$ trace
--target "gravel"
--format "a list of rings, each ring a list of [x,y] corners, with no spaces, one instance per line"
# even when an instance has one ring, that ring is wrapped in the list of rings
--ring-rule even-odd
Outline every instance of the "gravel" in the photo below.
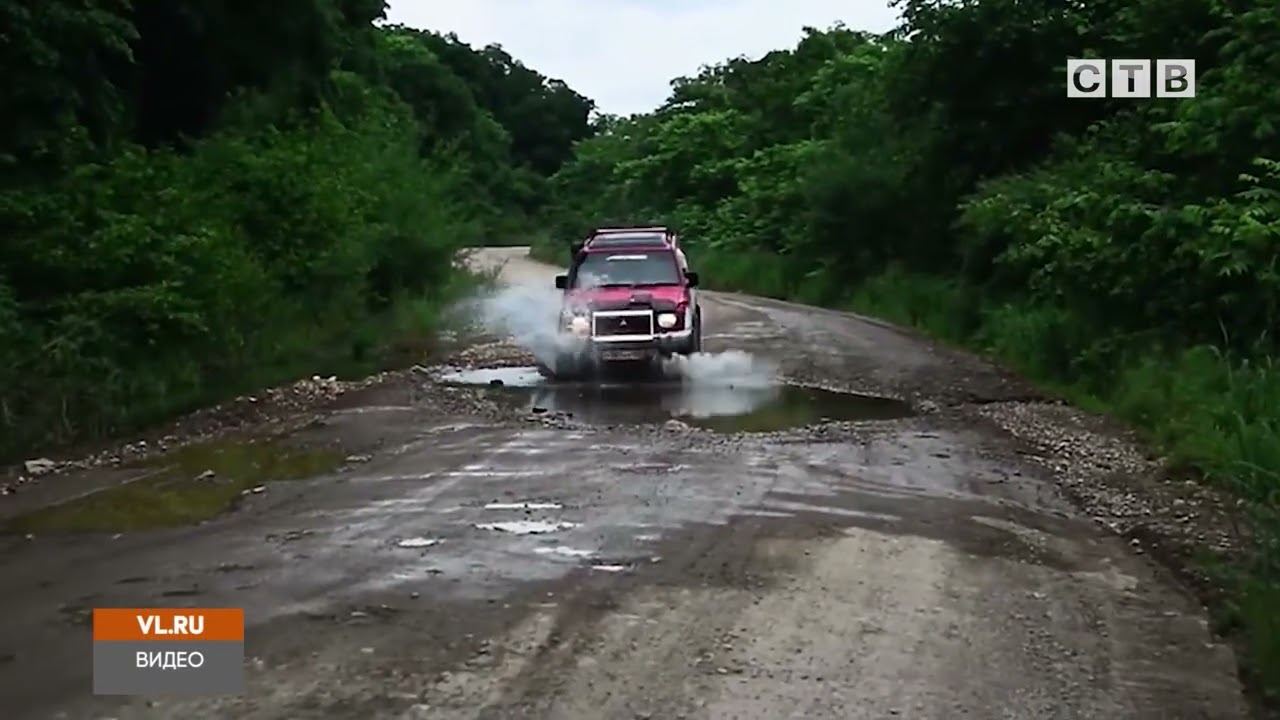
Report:
[[[1239,502],[1224,492],[1191,478],[1177,478],[1164,458],[1152,456],[1133,432],[1115,422],[1067,405],[1041,402],[1008,402],[968,406],[967,411],[1002,428],[1026,446],[1026,458],[1052,471],[1069,497],[1099,523],[1130,541],[1136,551],[1153,553],[1184,579],[1203,591],[1217,592],[1195,559],[1207,551],[1224,560],[1237,559],[1248,545],[1248,536],[1240,517]]]

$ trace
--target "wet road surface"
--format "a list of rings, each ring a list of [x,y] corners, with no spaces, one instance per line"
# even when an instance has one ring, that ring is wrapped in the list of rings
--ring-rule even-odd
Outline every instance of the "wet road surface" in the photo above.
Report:
[[[628,381],[553,382],[543,379],[535,367],[503,367],[465,370],[443,374],[438,380],[444,384],[481,387],[481,393],[514,411],[522,410],[536,414],[550,413],[592,425],[641,425],[674,421],[723,432],[746,432],[779,431],[827,422],[852,421],[905,417],[913,414],[909,405],[900,400],[832,391],[819,388],[770,383],[735,383],[732,379],[710,384],[660,378]]]
[[[77,536],[10,537],[0,557],[0,698],[5,718],[823,718],[1246,718],[1230,650],[1213,642],[1203,610],[1145,557],[1072,508],[1045,469],[1028,461],[1010,438],[977,418],[970,405],[1031,397],[1035,392],[979,360],[948,353],[879,323],[774,301],[704,292],[708,351],[748,349],[803,387],[604,387],[548,385],[524,366],[444,372],[431,384],[483,395],[511,412],[442,414],[429,393],[390,390],[371,394],[291,437],[294,443],[340,447],[350,462],[316,478],[268,485],[231,514],[192,528]],[[95,606],[246,607],[249,694],[235,698],[92,698],[87,610]],[[483,262],[503,262],[509,282],[550,282],[555,270],[526,260],[517,248],[482,253]]]

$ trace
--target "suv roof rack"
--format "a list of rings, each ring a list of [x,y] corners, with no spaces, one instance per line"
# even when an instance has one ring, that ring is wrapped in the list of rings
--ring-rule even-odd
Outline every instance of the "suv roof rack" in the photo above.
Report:
[[[588,240],[584,247],[591,248],[615,248],[619,247],[654,248],[672,248],[672,242],[666,235],[650,232],[638,232],[636,233],[612,233],[595,236]]]
[[[588,234],[585,240],[570,242],[571,254],[575,256],[589,248],[618,248],[622,247],[645,248],[665,248],[679,250],[679,236],[674,228],[666,225],[612,225],[595,227]]]
[[[624,226],[615,226],[614,225],[597,227],[592,230],[593,234],[617,233],[622,232],[649,232],[674,233],[672,229],[664,225],[646,225]]]

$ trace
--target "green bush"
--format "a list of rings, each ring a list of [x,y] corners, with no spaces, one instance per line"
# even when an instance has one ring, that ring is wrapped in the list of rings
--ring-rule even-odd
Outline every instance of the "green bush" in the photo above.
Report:
[[[0,97],[0,229],[0,457],[18,456],[52,443],[118,432],[233,393],[299,376],[360,370],[425,351],[444,303],[469,280],[454,261],[458,248],[518,236],[548,200],[548,179],[590,129],[590,101],[495,48],[474,49],[451,36],[374,23],[384,18],[385,3],[359,0],[283,0],[240,14],[217,2],[130,3],[125,0],[0,1],[6,34],[0,42]]]
[[[435,295],[455,279],[454,253],[476,236],[449,193],[451,178],[417,156],[417,131],[411,114],[393,99],[344,122],[324,111],[291,130],[266,129],[252,136],[219,134],[199,143],[188,154],[128,148],[101,165],[81,166],[49,188],[10,191],[0,198],[0,221],[16,229],[5,251],[6,265],[23,269],[8,285],[0,285],[0,333],[18,340],[5,345],[4,419],[4,451],[85,434],[112,432],[230,392],[326,368],[343,359],[374,316],[400,298]]]

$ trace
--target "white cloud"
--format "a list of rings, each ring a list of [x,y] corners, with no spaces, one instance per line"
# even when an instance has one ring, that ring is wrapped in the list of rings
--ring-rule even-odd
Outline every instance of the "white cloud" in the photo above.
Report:
[[[525,64],[547,76],[563,80],[579,92],[595,100],[601,111],[622,114],[651,111],[667,98],[671,78],[697,73],[698,67],[741,55],[757,57],[772,50],[794,46],[806,26],[825,28],[840,20],[852,29],[882,33],[897,24],[897,13],[881,0],[631,0],[391,0],[387,18],[392,22],[440,32],[455,32],[460,39],[477,47],[496,42]]]

